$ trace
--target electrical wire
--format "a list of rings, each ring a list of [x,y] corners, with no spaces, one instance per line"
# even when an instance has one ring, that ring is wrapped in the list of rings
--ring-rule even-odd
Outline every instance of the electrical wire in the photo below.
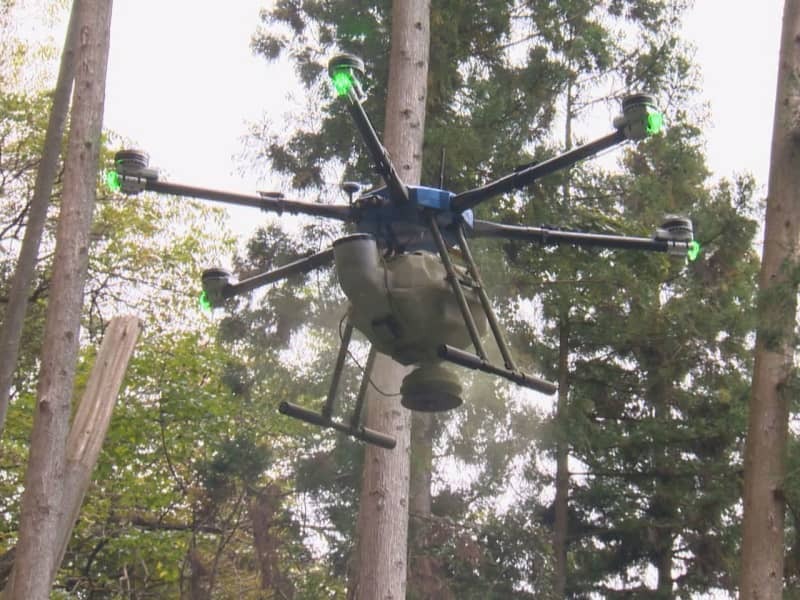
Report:
[[[387,393],[377,386],[367,372],[365,366],[363,366],[348,348],[346,353],[361,371],[375,391],[385,397],[398,397],[402,395],[402,392],[392,393]],[[340,343],[343,343],[343,338],[342,325],[347,317],[346,313],[339,322],[338,331]]]

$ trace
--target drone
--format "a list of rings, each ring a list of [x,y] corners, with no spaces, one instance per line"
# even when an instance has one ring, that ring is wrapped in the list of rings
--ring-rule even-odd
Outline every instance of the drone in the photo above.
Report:
[[[202,301],[211,307],[220,307],[229,299],[283,279],[333,264],[340,286],[350,303],[340,329],[341,341],[324,405],[319,413],[290,402],[281,402],[279,412],[317,426],[338,430],[367,443],[388,449],[395,448],[395,438],[362,425],[361,414],[376,353],[381,352],[413,370],[401,381],[401,404],[411,410],[435,412],[453,409],[462,404],[460,379],[443,364],[450,363],[490,374],[545,394],[555,394],[556,384],[524,372],[517,365],[488,295],[468,243],[468,238],[496,238],[535,242],[542,246],[564,245],[659,252],[696,259],[699,250],[689,218],[669,215],[650,238],[503,224],[474,218],[473,208],[491,198],[523,189],[537,180],[629,140],[638,141],[659,133],[664,120],[651,96],[637,93],[622,99],[622,114],[613,120],[613,132],[543,161],[529,164],[484,185],[458,193],[443,189],[403,183],[362,104],[366,97],[359,79],[364,76],[364,61],[346,53],[329,60],[328,72],[337,96],[344,99],[383,186],[363,192],[360,185],[346,181],[341,187],[350,196],[348,205],[315,203],[289,199],[277,191],[245,195],[161,181],[157,170],[149,167],[149,155],[139,150],[122,150],[115,155],[115,169],[107,174],[108,186],[131,196],[146,191],[254,207],[269,212],[311,215],[350,224],[354,232],[334,241],[329,248],[238,282],[226,269],[210,268],[202,273]],[[355,405],[348,421],[334,419],[335,401],[354,329],[360,331],[371,344]],[[502,358],[502,365],[491,362],[483,340],[489,330]]]

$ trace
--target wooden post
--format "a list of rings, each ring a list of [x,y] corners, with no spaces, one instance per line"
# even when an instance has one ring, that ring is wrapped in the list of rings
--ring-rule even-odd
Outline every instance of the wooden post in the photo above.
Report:
[[[120,316],[112,319],[107,328],[84,394],[70,429],[66,450],[65,478],[62,505],[63,510],[58,527],[58,543],[53,547],[54,557],[54,569],[51,576],[53,580],[65,554],[74,524],[77,520],[83,500],[91,479],[91,475],[98,458],[110,424],[111,417],[126,370],[141,330],[140,320],[134,316]]]

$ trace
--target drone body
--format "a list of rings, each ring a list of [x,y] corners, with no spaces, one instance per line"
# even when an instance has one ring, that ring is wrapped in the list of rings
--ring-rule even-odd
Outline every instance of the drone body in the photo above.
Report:
[[[229,298],[285,278],[333,263],[341,286],[349,301],[342,339],[324,408],[318,413],[285,401],[279,408],[282,413],[324,427],[337,429],[364,441],[387,448],[394,448],[394,438],[361,426],[360,417],[375,352],[385,353],[400,363],[416,367],[401,384],[402,405],[414,410],[440,411],[461,405],[459,378],[443,365],[447,362],[492,374],[549,395],[556,391],[555,384],[522,372],[516,365],[469,248],[468,238],[487,237],[533,241],[543,245],[570,245],[655,251],[691,257],[699,251],[688,218],[670,216],[651,238],[577,232],[549,228],[507,225],[474,219],[472,207],[492,197],[522,189],[538,179],[628,140],[639,140],[658,132],[662,121],[650,97],[639,93],[623,100],[623,114],[614,121],[614,132],[543,162],[529,165],[478,188],[459,193],[430,187],[405,185],[400,179],[363,108],[363,94],[358,78],[363,72],[363,63],[351,55],[340,55],[330,61],[329,70],[336,92],[347,99],[351,114],[385,186],[353,198],[360,188],[350,183],[343,185],[351,200],[348,205],[317,204],[286,199],[282,194],[240,195],[158,181],[158,171],[148,168],[146,155],[137,151],[120,151],[116,157],[117,170],[111,178],[121,191],[132,194],[147,190],[251,206],[270,211],[309,214],[351,223],[357,233],[338,239],[331,248],[237,283],[224,269],[208,269],[203,275],[204,299],[212,306],[220,306]],[[354,410],[348,424],[333,419],[336,395],[354,327],[363,333],[372,345]],[[483,340],[490,331],[502,358],[502,366],[490,362]]]

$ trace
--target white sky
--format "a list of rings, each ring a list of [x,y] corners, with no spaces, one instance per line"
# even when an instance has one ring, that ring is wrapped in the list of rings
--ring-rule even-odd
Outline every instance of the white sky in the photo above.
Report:
[[[170,180],[250,192],[260,187],[254,175],[240,175],[234,158],[241,150],[247,122],[259,120],[266,113],[276,120],[291,107],[284,93],[281,68],[251,55],[249,41],[258,21],[258,13],[270,0],[237,0],[223,4],[208,0],[116,0],[114,10],[105,124],[151,154],[151,164],[167,172]],[[703,99],[709,101],[713,124],[707,131],[709,163],[716,176],[725,176],[751,171],[762,185],[767,178],[782,0],[698,0],[686,21],[686,37],[697,46],[696,58],[704,73]]]
[[[248,182],[236,173],[233,157],[242,150],[241,138],[246,132],[246,121],[257,121],[263,113],[280,114],[286,108],[278,68],[251,54],[249,43],[258,23],[259,9],[270,4],[269,0],[237,0],[223,4],[206,0],[118,0],[114,4],[105,114],[105,126],[123,136],[151,155],[151,165],[166,170],[172,180],[209,186],[233,186],[244,191],[254,191],[254,182]]]
[[[293,107],[285,94],[286,68],[253,56],[248,43],[259,21],[258,12],[272,4],[272,0],[233,0],[224,4],[210,0],[115,0],[105,116],[105,125],[151,155],[151,165],[159,168],[173,181],[245,192],[276,188],[275,182],[259,182],[254,173],[241,173],[235,157],[242,151],[247,122],[258,122],[265,114],[276,122]],[[703,89],[699,100],[708,102],[713,123],[707,129],[709,163],[715,177],[727,177],[737,173],[751,172],[766,193],[780,26],[783,0],[695,0],[695,7],[688,13],[685,25],[686,39],[696,46],[696,61],[703,71]],[[20,0],[27,38],[46,35],[53,25],[35,0]],[[237,227],[243,234],[261,219],[242,209],[236,210],[236,221],[246,221],[245,227]],[[52,44],[61,47],[65,24],[53,34]]]
[[[687,17],[685,31],[687,38],[697,46],[696,61],[703,70],[703,86],[702,97],[710,103],[713,124],[707,131],[709,164],[717,176],[729,176],[735,173],[749,172],[756,176],[758,182],[766,187],[772,128],[783,0],[695,0],[696,6]]]

